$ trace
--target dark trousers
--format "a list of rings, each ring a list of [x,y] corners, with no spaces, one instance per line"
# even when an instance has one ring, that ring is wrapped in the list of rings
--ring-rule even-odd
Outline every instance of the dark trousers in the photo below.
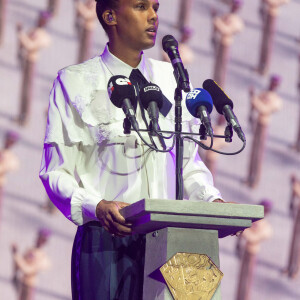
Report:
[[[145,235],[134,235],[122,238],[112,236],[101,227],[100,223],[95,221],[79,226],[74,241],[72,255],[72,268],[71,272],[72,288],[72,300],[142,300],[143,277],[145,246]]]

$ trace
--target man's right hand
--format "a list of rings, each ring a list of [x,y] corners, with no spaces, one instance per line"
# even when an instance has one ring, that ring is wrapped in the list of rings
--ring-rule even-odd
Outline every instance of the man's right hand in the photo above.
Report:
[[[104,229],[113,235],[121,237],[133,234],[131,229],[132,223],[126,223],[126,221],[119,211],[120,209],[129,205],[128,203],[116,201],[111,201],[101,200],[98,204],[96,208],[96,215]]]

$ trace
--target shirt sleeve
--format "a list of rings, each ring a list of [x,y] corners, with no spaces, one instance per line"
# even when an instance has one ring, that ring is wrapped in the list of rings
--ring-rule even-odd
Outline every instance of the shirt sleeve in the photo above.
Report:
[[[79,186],[79,185],[76,179],[76,162],[81,159],[80,156],[82,156],[84,151],[79,150],[79,145],[67,146],[60,144],[45,144],[44,147],[40,173],[40,179],[41,179],[49,197],[55,205],[66,217],[77,225],[81,225],[89,221],[97,220],[95,213],[97,204],[103,199],[100,194],[96,195]]]
[[[56,80],[50,95],[47,126],[40,172],[40,177],[50,199],[55,205],[66,217],[77,225],[81,225],[92,220],[98,220],[95,214],[96,206],[102,199],[101,194],[94,194],[82,187],[76,177],[76,168],[78,163],[83,163],[88,156],[93,146],[89,145],[84,145],[80,140],[83,135],[87,136],[89,132],[83,132],[83,126],[79,122],[79,118],[69,102],[66,92],[63,91],[62,85]]]

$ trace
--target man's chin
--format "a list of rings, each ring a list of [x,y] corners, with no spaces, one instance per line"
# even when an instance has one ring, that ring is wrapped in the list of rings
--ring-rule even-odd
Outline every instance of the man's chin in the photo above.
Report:
[[[155,46],[156,41],[155,40],[151,42],[144,45],[144,50],[150,49],[151,48]]]

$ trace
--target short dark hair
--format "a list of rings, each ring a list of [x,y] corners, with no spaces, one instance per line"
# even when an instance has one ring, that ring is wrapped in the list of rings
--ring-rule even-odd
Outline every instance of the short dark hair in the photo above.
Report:
[[[119,6],[119,0],[96,0],[97,2],[96,7],[96,11],[98,19],[106,33],[109,26],[104,22],[102,15],[105,10],[110,9],[116,10]]]

